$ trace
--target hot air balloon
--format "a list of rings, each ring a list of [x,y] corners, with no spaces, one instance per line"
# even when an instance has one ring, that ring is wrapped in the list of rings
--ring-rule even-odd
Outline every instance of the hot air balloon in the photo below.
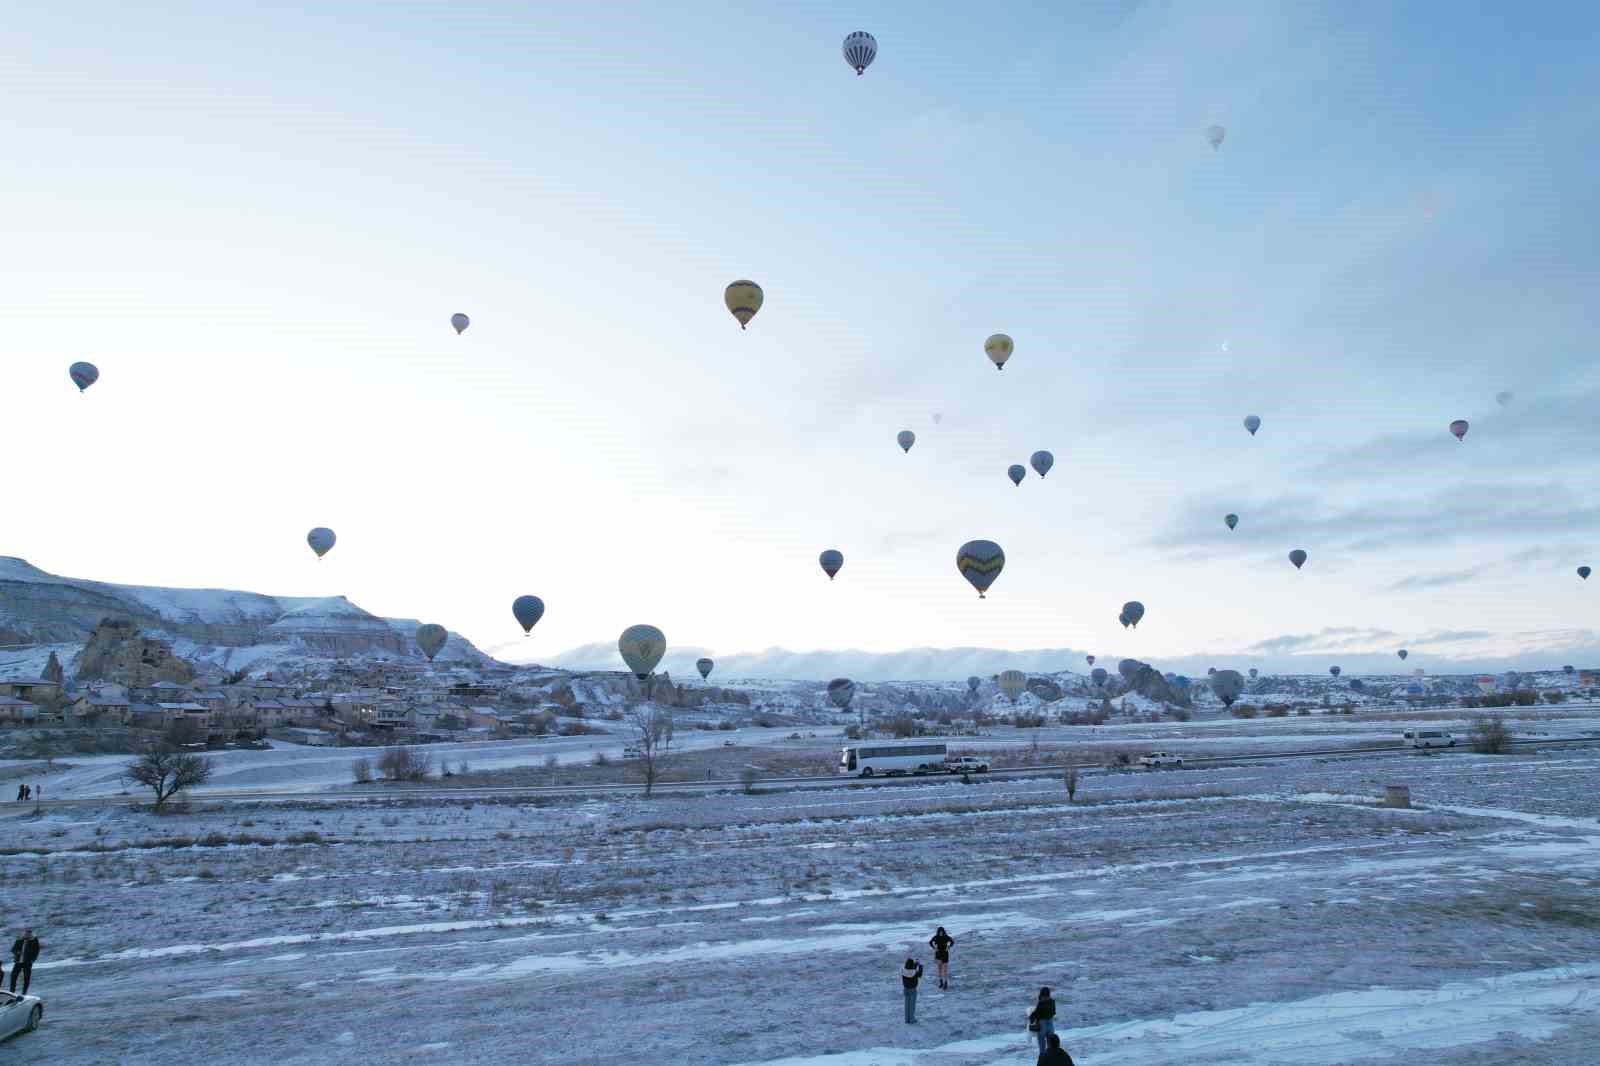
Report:
[[[1104,685],[1109,676],[1107,671],[1103,668],[1096,667],[1090,672],[1090,677],[1095,686],[1100,686]]]
[[[1215,150],[1219,148],[1225,137],[1226,131],[1223,126],[1214,124],[1208,127],[1205,132],[1208,142]]]
[[[931,418],[934,424],[940,424],[942,421],[942,414],[939,412],[932,412]]]
[[[707,678],[714,668],[714,662],[711,658],[703,657],[696,660],[696,668],[703,680]]]
[[[69,377],[82,393],[97,381],[99,374],[98,368],[94,364],[82,361],[72,363],[69,369]]]
[[[840,710],[848,710],[855,694],[855,684],[847,678],[836,678],[828,683],[827,690],[828,699]]]
[[[867,67],[873,62],[877,49],[876,41],[872,34],[862,31],[855,31],[845,37],[842,46],[842,52],[844,59],[856,72],[858,76],[862,75]]]
[[[1463,440],[1469,428],[1469,423],[1463,419],[1457,419],[1450,423],[1449,430],[1459,441]]]
[[[1049,470],[1053,467],[1054,461],[1052,453],[1046,450],[1040,450],[1033,453],[1030,459],[1030,464],[1035,472],[1042,478],[1046,476]]]
[[[1128,620],[1125,613],[1119,613],[1118,620],[1125,629],[1128,625]]]
[[[908,429],[900,431],[897,435],[897,442],[902,448],[903,452],[908,452],[914,443],[916,438],[914,432]]]
[[[1229,707],[1243,691],[1244,683],[1243,677],[1235,670],[1228,669],[1218,671],[1209,677],[1209,683],[1212,690],[1225,705]]]
[[[1229,512],[1224,519],[1225,525],[1231,530],[1235,529],[1238,523],[1238,515]]]
[[[1397,653],[1398,657],[1403,661],[1408,658],[1409,653],[1407,649],[1400,649]]]
[[[652,625],[640,624],[628,627],[620,636],[618,646],[623,661],[640,681],[646,680],[665,654],[666,640],[662,631]]]
[[[1014,704],[1026,686],[1027,676],[1020,670],[1008,669],[998,674],[998,683],[1003,694]]]
[[[1294,549],[1289,554],[1289,559],[1298,571],[1308,559],[1307,553],[1302,549]]]
[[[1251,680],[1257,679],[1258,675],[1258,668],[1250,668],[1248,672]]]
[[[1243,421],[1243,425],[1253,437],[1263,422],[1260,417],[1256,415],[1247,415]]]
[[[984,344],[984,349],[989,358],[995,365],[997,370],[1001,370],[1014,351],[1014,343],[1011,337],[1002,333],[996,333],[987,338]]]
[[[1509,405],[1514,397],[1513,393],[1509,391],[1502,391],[1496,394],[1496,401],[1501,407]]]
[[[444,646],[448,638],[448,632],[443,626],[429,623],[419,626],[415,633],[415,642],[431,663]]]
[[[975,695],[981,685],[981,678],[975,675],[967,677],[967,685],[969,690],[969,694]]]
[[[335,546],[336,536],[333,530],[325,527],[316,527],[308,532],[306,539],[308,544],[320,560]]]
[[[1208,670],[1208,676],[1214,675],[1217,673],[1217,669],[1214,667],[1210,667]]]
[[[465,314],[459,312],[452,315],[450,321],[453,328],[458,335],[462,334],[466,328],[470,325],[470,318]]]
[[[844,560],[842,553],[834,549],[828,549],[819,554],[819,564],[831,581],[842,567]]]
[[[526,637],[542,617],[545,611],[545,605],[539,597],[531,595],[524,595],[516,598],[513,603],[512,608],[514,617],[524,630]]]
[[[1575,672],[1575,667],[1571,665],[1565,665],[1562,667],[1563,673],[1570,675]]]
[[[1136,628],[1145,613],[1145,607],[1139,601],[1129,601],[1123,605],[1122,615],[1127,625]]]
[[[1590,567],[1586,565],[1578,567],[1576,572],[1581,579],[1587,580],[1592,572]]]
[[[1339,676],[1341,672],[1341,667],[1336,665],[1329,667],[1330,674],[1335,677]]]
[[[959,571],[979,593],[980,598],[985,598],[986,591],[1000,574],[1005,564],[1005,557],[1000,545],[988,540],[975,540],[964,543],[958,551],[956,562]]]
[[[1009,478],[1013,481],[1014,485],[1019,486],[1025,477],[1026,470],[1021,464],[1012,464],[1008,469],[1007,473]]]
[[[1091,654],[1090,654],[1085,657],[1088,665],[1092,667],[1097,657]]]
[[[749,322],[762,307],[764,300],[764,293],[759,285],[750,280],[736,280],[728,285],[725,291],[725,305],[741,325],[741,329],[745,329]]]

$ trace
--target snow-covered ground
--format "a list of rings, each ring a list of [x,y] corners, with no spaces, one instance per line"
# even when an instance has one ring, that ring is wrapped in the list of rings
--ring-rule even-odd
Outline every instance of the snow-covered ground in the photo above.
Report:
[[[1592,907],[1600,866],[1600,751],[1500,757],[1466,755],[1290,761],[1150,774],[1090,774],[1070,807],[1057,779],[952,780],[840,791],[483,803],[234,806],[162,816],[114,806],[0,814],[0,925],[34,924],[47,946],[34,978],[50,1009],[42,1031],[0,1048],[0,1060],[99,1063],[609,1062],[986,1066],[1034,1061],[1023,1015],[1040,984],[1058,989],[1060,1030],[1078,1063],[1582,1063],[1600,1038],[1600,923]],[[939,924],[956,937],[952,990],[925,981],[916,1028],[901,1023],[897,966],[908,953],[929,961],[925,940]],[[1418,810],[1373,807],[1386,783],[1409,783]]]

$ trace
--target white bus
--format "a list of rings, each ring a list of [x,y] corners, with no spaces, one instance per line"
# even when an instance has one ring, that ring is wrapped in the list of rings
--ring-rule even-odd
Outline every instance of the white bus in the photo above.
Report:
[[[916,774],[945,772],[944,764],[948,753],[948,745],[942,742],[912,741],[850,745],[841,749],[839,772],[866,777],[882,774]]]
[[[1450,733],[1438,730],[1422,730],[1412,731],[1408,730],[1403,733],[1403,745],[1413,748],[1452,747],[1456,745],[1456,740]]]

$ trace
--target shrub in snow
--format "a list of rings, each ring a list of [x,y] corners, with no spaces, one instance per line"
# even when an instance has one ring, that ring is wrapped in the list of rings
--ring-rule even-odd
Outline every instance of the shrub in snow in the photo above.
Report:
[[[1497,715],[1476,718],[1471,727],[1470,742],[1473,752],[1485,754],[1503,754],[1510,751],[1511,736],[1502,717]]]
[[[1230,708],[1230,712],[1234,717],[1244,719],[1255,719],[1258,715],[1258,710],[1255,706],[1248,704],[1237,704]]]

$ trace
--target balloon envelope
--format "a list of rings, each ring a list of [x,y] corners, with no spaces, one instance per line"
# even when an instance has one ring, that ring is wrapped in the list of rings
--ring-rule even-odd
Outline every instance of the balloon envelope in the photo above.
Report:
[[[1086,661],[1088,665],[1092,667],[1096,659],[1096,656],[1090,654],[1086,656]]]
[[[1308,559],[1307,553],[1302,549],[1294,549],[1289,554],[1289,559],[1298,571]]]
[[[1451,433],[1459,440],[1463,440],[1469,428],[1469,423],[1463,419],[1458,419],[1451,422],[1449,428]]]
[[[914,443],[916,438],[913,431],[908,429],[900,431],[897,435],[897,442],[904,452],[908,452]]]
[[[841,710],[847,710],[852,702],[855,691],[855,684],[847,678],[836,678],[828,683],[827,690],[827,695],[830,701]]]
[[[1577,574],[1582,579],[1587,580],[1592,572],[1590,567],[1586,565],[1577,567]]]
[[[1103,668],[1095,667],[1090,674],[1091,679],[1096,686],[1103,686],[1109,676],[1107,671]]]
[[[415,634],[415,641],[430,662],[444,646],[449,635],[443,626],[435,624],[423,624],[418,627]]]
[[[1509,391],[1502,391],[1496,394],[1497,403],[1502,406],[1508,405],[1514,397],[1513,393]]]
[[[1341,672],[1341,667],[1336,665],[1330,667],[1329,670],[1330,674],[1335,677],[1339,676]]]
[[[1123,605],[1122,616],[1130,626],[1136,628],[1145,613],[1145,607],[1139,601],[1129,601]]]
[[[1252,680],[1256,679],[1258,676],[1258,668],[1249,668],[1249,675]]]
[[[333,530],[325,527],[316,527],[308,532],[306,539],[308,544],[319,559],[324,556],[335,546],[336,536]]]
[[[639,680],[645,680],[662,658],[666,649],[666,640],[662,631],[652,625],[641,624],[628,627],[620,636],[618,646],[623,661]]]
[[[81,361],[72,363],[69,369],[69,376],[72,381],[79,389],[81,393],[97,381],[99,374],[97,367],[92,363]]]
[[[1243,425],[1253,437],[1263,422],[1260,417],[1255,415],[1248,415],[1243,421]]]
[[[1231,530],[1236,528],[1239,519],[1237,515],[1232,513],[1226,515],[1224,520],[1227,527]]]
[[[1013,704],[1026,686],[1027,677],[1022,671],[1011,669],[1000,673],[998,677],[999,688]]]
[[[984,350],[991,361],[995,364],[997,369],[1001,369],[1014,351],[1014,342],[1008,335],[1001,333],[996,333],[987,338],[984,344]]]
[[[958,551],[956,562],[959,571],[979,593],[980,598],[984,598],[987,590],[1001,573],[1005,563],[1004,553],[998,544],[987,540],[975,540],[963,544]]]
[[[859,77],[873,61],[877,50],[876,41],[872,34],[864,31],[855,31],[845,37],[842,46],[843,58],[856,72]]]
[[[981,684],[981,678],[975,675],[967,677],[967,685],[970,693],[976,694]]]
[[[1403,661],[1407,658],[1409,653],[1407,649],[1400,649],[1397,653],[1398,657]]]
[[[842,553],[834,549],[828,549],[819,554],[819,564],[831,581],[842,567],[844,560]]]
[[[516,598],[512,606],[513,614],[516,620],[522,627],[526,635],[539,622],[545,610],[545,605],[539,597],[531,595],[524,595]]]
[[[1575,667],[1571,665],[1565,665],[1561,668],[1565,674],[1571,674],[1575,672]]]
[[[1208,141],[1215,151],[1225,139],[1226,131],[1223,126],[1214,124],[1208,127],[1205,132]]]
[[[696,660],[696,667],[702,679],[706,679],[712,671],[714,667],[714,661],[709,658],[703,657]]]
[[[1019,487],[1026,474],[1026,470],[1021,464],[1014,464],[1008,467],[1007,476]]]
[[[1227,669],[1218,671],[1210,676],[1209,683],[1212,690],[1225,705],[1230,707],[1243,690],[1244,678],[1235,670]]]
[[[1048,471],[1053,467],[1054,461],[1053,455],[1048,450],[1040,450],[1033,453],[1030,459],[1030,464],[1034,470],[1042,478],[1047,475]]]
[[[725,291],[725,305],[744,329],[762,306],[764,301],[764,293],[759,285],[750,280],[736,280],[728,285]]]
[[[451,316],[451,325],[459,336],[470,324],[470,318],[465,314],[457,312]]]

